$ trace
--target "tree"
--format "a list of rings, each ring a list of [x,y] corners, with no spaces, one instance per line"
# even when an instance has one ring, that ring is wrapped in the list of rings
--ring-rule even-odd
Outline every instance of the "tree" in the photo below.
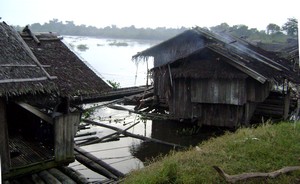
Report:
[[[211,30],[219,32],[225,31],[229,30],[230,26],[226,23],[221,23],[221,24],[210,28]]]
[[[272,23],[268,24],[268,25],[266,29],[268,35],[273,34],[274,34],[280,31],[280,26],[277,25],[273,23]]]
[[[288,21],[282,26],[282,30],[286,31],[288,35],[294,37],[294,36],[298,36],[298,20],[295,18],[288,18]]]

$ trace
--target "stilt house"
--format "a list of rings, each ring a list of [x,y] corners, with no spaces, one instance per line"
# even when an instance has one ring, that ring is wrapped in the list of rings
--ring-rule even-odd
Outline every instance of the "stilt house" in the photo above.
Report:
[[[299,83],[299,76],[287,60],[277,58],[275,55],[256,47],[241,39],[237,38],[225,33],[214,33],[208,30],[196,27],[157,45],[136,54],[133,58],[137,62],[146,60],[150,57],[154,57],[154,67],[152,70],[152,75],[154,82],[154,93],[158,98],[159,102],[167,105],[170,115],[179,119],[190,119],[198,122],[199,125],[206,125],[234,127],[249,123],[258,105],[267,99],[274,85],[281,87],[281,91],[284,91],[283,95],[287,95],[287,82]],[[288,112],[288,107],[279,110],[282,116]]]
[[[87,96],[97,94],[112,89],[100,78],[64,44],[58,36],[52,33],[33,34],[30,30],[20,34],[4,22],[0,24],[0,136],[0,149],[2,178],[3,180],[54,167],[67,164],[74,161],[74,135],[76,131],[76,127],[80,120],[81,114],[77,107],[72,104],[73,100],[82,96]]]

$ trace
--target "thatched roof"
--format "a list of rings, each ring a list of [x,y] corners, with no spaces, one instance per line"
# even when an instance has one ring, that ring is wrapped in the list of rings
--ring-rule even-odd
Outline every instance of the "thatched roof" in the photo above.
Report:
[[[51,76],[45,71],[44,66],[42,66],[26,44],[15,30],[4,22],[0,22],[0,96],[15,96],[27,94],[47,93],[51,93],[57,90],[56,86],[52,79],[56,78]]]
[[[56,83],[59,87],[60,93],[63,96],[75,97],[76,96],[90,96],[111,90],[111,87],[100,78],[92,69],[88,67],[86,63],[79,58],[73,51],[62,42],[62,38],[53,33],[35,33],[34,35],[36,36],[40,43],[38,43],[31,37],[27,33],[22,33],[21,35],[31,49],[34,54],[43,65],[47,65],[52,66],[46,69],[49,74],[54,75],[58,77]]]
[[[299,84],[299,75],[294,71],[289,61],[278,57],[273,53],[268,52],[245,41],[225,33],[214,33],[208,30],[197,27],[190,30],[188,30],[168,40],[150,48],[136,54],[132,59],[139,60],[144,60],[151,56],[154,57],[154,68],[166,65],[172,65],[173,63],[186,61],[191,57],[197,56],[200,57],[203,50],[209,50],[219,56],[215,56],[219,58],[246,74],[263,83],[267,80],[272,81],[274,80],[283,82],[283,79],[288,79]],[[198,65],[202,65],[200,61]]]

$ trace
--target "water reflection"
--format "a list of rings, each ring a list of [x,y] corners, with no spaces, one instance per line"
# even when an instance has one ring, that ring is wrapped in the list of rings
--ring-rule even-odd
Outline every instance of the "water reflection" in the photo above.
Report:
[[[206,127],[198,127],[192,124],[168,120],[144,120],[138,115],[124,111],[116,110],[105,107],[103,108],[96,109],[91,118],[96,121],[120,128],[121,129],[125,129],[137,122],[141,122],[128,130],[128,132],[145,136],[184,146],[194,146],[198,144],[202,141],[214,136],[222,134],[223,130],[221,129]],[[164,155],[173,150],[173,147],[157,143],[140,141],[142,140],[129,137],[119,137],[119,140],[115,141],[94,144],[86,146],[82,146],[82,148],[124,173],[127,173],[133,170],[139,169],[144,167],[144,165],[147,161],[160,155]],[[82,165],[76,162],[70,166],[82,173],[89,178],[97,178],[106,179],[101,176],[87,169]],[[113,130],[97,126],[90,126],[90,129],[86,130],[82,130],[78,133],[83,133],[93,131],[97,131],[96,135],[100,138],[114,132]],[[126,108],[135,108],[132,106],[126,106]]]
[[[195,146],[203,141],[215,136],[223,134],[224,130],[216,128],[208,127],[199,127],[193,124],[189,123],[183,123],[178,121],[166,120],[153,120],[151,128],[151,137],[157,139],[167,142],[178,144],[187,147]],[[147,162],[149,160],[158,156],[162,156],[167,154],[174,149],[173,147],[151,142],[142,142],[141,144],[132,146],[130,150],[132,155],[139,159],[143,162]]]

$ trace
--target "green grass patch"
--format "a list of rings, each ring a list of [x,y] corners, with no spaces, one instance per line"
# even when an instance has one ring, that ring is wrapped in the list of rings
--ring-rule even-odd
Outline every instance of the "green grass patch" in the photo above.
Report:
[[[277,170],[287,166],[291,166],[300,165],[300,123],[295,124],[286,122],[282,122],[277,124],[270,124],[262,125],[256,128],[242,128],[233,133],[228,132],[223,136],[211,139],[200,144],[198,148],[191,148],[190,150],[181,152],[173,152],[166,156],[158,159],[148,166],[140,170],[132,172],[125,179],[124,183],[145,183],[143,184],[157,183],[226,183],[211,166],[218,166],[223,169],[226,173],[232,175],[247,172],[269,172]],[[288,174],[284,174],[274,179],[252,179],[247,181],[247,183],[296,183],[300,182],[300,172],[296,171]]]
[[[85,50],[89,49],[87,45],[85,44],[81,44],[77,46],[77,49],[81,51],[87,51]]]
[[[119,46],[117,47],[122,46],[128,46],[128,43],[124,42],[120,42],[114,41],[110,43],[109,42],[109,46]]]

